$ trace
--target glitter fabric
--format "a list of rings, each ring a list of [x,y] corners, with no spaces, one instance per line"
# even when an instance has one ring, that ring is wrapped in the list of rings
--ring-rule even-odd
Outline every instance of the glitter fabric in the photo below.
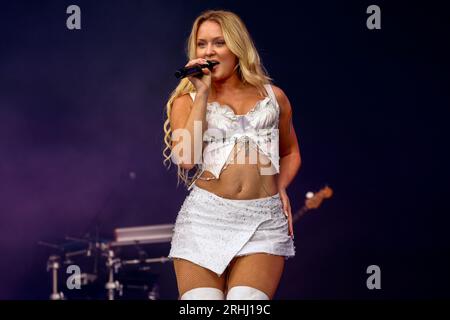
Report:
[[[267,84],[265,86],[268,96],[263,99],[258,101],[250,111],[243,115],[236,115],[229,105],[222,105],[217,102],[208,103],[206,116],[207,128],[203,135],[203,140],[205,144],[203,151],[202,163],[198,164],[199,169],[189,187],[188,190],[192,188],[197,179],[204,180],[218,179],[220,175],[228,166],[230,159],[230,155],[236,144],[238,144],[243,141],[248,141],[251,147],[264,155],[272,165],[262,170],[259,174],[266,175],[272,175],[280,172],[279,158],[279,131],[278,126],[280,113],[279,106],[271,85]],[[211,178],[200,177],[205,170],[213,174]],[[191,98],[195,100],[195,92],[190,92]]]
[[[256,253],[266,253],[284,256],[288,258],[295,255],[294,243],[288,233],[288,225],[286,217],[283,213],[281,200],[278,193],[272,196],[255,199],[244,200],[226,199],[195,185],[184,202],[179,212],[176,220],[169,258],[180,258],[185,259],[211,270],[220,276],[234,257]]]

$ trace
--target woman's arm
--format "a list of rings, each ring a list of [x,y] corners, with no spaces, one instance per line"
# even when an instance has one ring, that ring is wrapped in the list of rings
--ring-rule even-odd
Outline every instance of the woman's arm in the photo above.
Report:
[[[278,189],[286,189],[296,175],[301,165],[301,156],[297,138],[292,120],[292,107],[285,93],[279,88],[275,86],[272,86],[277,100],[280,107],[279,134],[280,171],[278,178]]]
[[[202,150],[203,150],[202,143],[200,142],[195,143],[195,139],[201,139],[202,138],[207,126],[206,121],[206,109],[208,94],[198,93],[197,94],[193,103],[188,93],[178,98],[173,102],[170,121],[174,140],[172,143],[173,154],[182,168],[190,170],[196,165],[194,164],[201,162]],[[196,124],[201,127],[201,132],[195,132],[194,127],[195,122]],[[182,141],[185,137],[189,141]]]
[[[172,155],[176,161],[182,168],[190,170],[198,163],[201,163],[203,146],[203,135],[206,130],[207,125],[206,118],[206,113],[208,97],[211,86],[211,71],[205,68],[201,79],[192,76],[188,78],[196,89],[196,95],[193,103],[188,94],[181,96],[174,100],[171,111],[170,123],[172,131]],[[186,66],[190,66],[195,64],[206,63],[206,59],[201,58],[189,60]]]

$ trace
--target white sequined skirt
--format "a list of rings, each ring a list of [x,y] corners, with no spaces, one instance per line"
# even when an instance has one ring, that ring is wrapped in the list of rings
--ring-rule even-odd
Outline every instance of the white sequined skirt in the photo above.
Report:
[[[184,202],[179,212],[176,220],[169,258],[182,258],[209,269],[220,276],[234,257],[256,253],[266,253],[284,256],[286,259],[295,255],[295,249],[293,241],[288,234],[288,221],[283,212],[281,200],[279,194],[263,198],[244,200],[226,199],[194,185]]]

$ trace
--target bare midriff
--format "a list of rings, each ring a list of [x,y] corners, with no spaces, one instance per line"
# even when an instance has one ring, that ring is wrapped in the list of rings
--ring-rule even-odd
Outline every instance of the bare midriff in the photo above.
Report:
[[[221,173],[218,179],[215,179],[213,174],[208,171],[204,171],[200,177],[194,184],[199,187],[224,198],[242,200],[262,198],[272,196],[278,193],[277,182],[277,174],[271,173],[269,169],[271,165],[270,160],[264,154],[259,151],[255,152],[257,161],[254,160],[255,156],[251,157],[246,147],[242,143],[240,150],[237,143],[229,156],[236,159],[227,165],[225,169]],[[201,180],[209,178],[212,180]]]

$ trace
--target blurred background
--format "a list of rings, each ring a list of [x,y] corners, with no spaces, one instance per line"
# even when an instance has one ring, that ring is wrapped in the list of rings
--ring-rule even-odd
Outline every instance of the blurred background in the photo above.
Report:
[[[409,1],[344,1],[142,1],[19,1],[1,1],[0,20],[0,287],[0,299],[48,299],[51,292],[51,274],[46,270],[48,257],[63,250],[83,249],[89,239],[109,241],[115,228],[172,224],[188,191],[181,185],[177,187],[176,168],[166,169],[162,163],[164,111],[167,98],[178,83],[172,73],[187,62],[185,46],[194,18],[206,9],[226,9],[237,13],[246,24],[274,84],[282,88],[292,103],[294,122],[302,153],[302,167],[288,190],[294,212],[302,208],[308,191],[316,192],[328,184],[335,192],[318,209],[307,213],[295,226],[296,257],[288,261],[275,299],[350,299],[435,298],[450,297],[448,173],[449,65],[449,19],[443,1],[414,4]],[[159,299],[177,299],[177,294],[172,263],[153,263],[145,276],[159,285]],[[369,30],[366,26],[367,6],[377,4],[381,10],[381,30]],[[74,3],[81,8],[81,30],[68,30],[66,8]],[[366,268],[375,264],[381,269],[381,290],[368,290]],[[104,268],[104,261],[79,255],[81,269]],[[145,246],[148,257],[168,254],[169,243]]]

